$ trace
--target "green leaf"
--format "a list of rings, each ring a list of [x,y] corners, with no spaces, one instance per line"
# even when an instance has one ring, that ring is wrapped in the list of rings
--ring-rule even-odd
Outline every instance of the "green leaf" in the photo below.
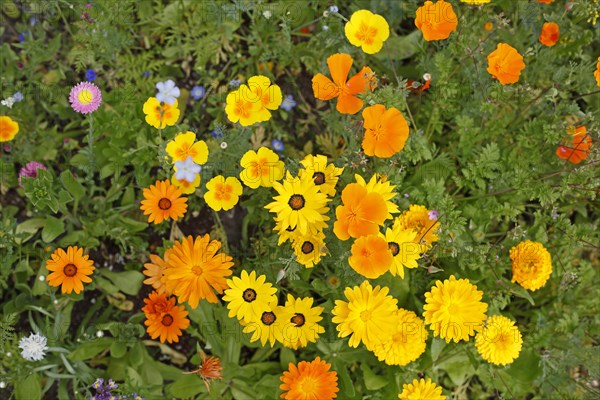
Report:
[[[518,297],[526,299],[532,304],[530,305],[535,305],[534,301],[530,294],[528,290],[517,284],[510,282],[512,283],[508,283],[511,293]]]
[[[345,397],[351,398],[355,396],[355,389],[354,384],[348,373],[347,369],[345,364],[336,359],[332,360],[332,370],[337,371],[340,381],[340,390],[347,395]]]
[[[115,339],[112,338],[104,337],[88,342],[79,345],[76,350],[71,353],[68,358],[74,361],[81,361],[93,358],[95,356],[101,352],[109,348]]]
[[[290,363],[295,364],[296,364],[296,358],[294,352],[288,348],[282,348],[280,352],[280,361],[281,367],[283,370],[287,370]]]
[[[46,221],[45,219],[41,218],[32,218],[16,226],[15,233],[18,235],[22,234],[25,237],[21,238],[15,238],[15,242],[18,244],[21,244],[27,241],[33,237],[41,227],[43,227]]]
[[[137,295],[141,287],[144,276],[141,272],[135,271],[114,272],[102,268],[101,273],[109,279],[116,286],[124,293],[130,295]]]
[[[170,389],[171,395],[177,398],[188,398],[193,397],[200,393],[205,388],[203,382],[201,378],[194,374],[184,375],[180,378],[172,385]]]
[[[62,220],[49,216],[46,219],[45,225],[42,231],[42,240],[47,243],[50,243],[65,231],[64,224]]]
[[[446,346],[446,341],[437,338],[433,338],[432,340],[431,351],[431,356],[433,361],[436,361],[439,357],[442,351]]]
[[[73,175],[70,170],[66,170],[61,173],[60,178],[64,186],[69,192],[77,201],[81,199],[85,194],[85,189],[83,185],[77,181]]]
[[[123,357],[126,353],[127,351],[127,347],[125,343],[118,341],[114,341],[111,345],[110,349],[111,353],[111,356],[115,358],[119,358]]]
[[[17,380],[15,383],[15,396],[16,400],[34,400],[41,399],[42,393],[42,389],[41,385],[40,376],[36,373],[32,373],[23,380]]]
[[[385,377],[374,374],[366,362],[361,363],[361,368],[363,372],[364,382],[367,390],[377,390],[385,386],[389,383]]]

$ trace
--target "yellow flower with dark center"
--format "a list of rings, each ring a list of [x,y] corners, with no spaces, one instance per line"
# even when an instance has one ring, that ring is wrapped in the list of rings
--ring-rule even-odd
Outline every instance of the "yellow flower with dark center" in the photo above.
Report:
[[[388,23],[383,17],[368,10],[358,10],[352,14],[351,18],[345,25],[345,34],[350,43],[355,46],[361,47],[364,52],[368,54],[374,54],[380,51],[384,42],[388,39],[390,32]]]
[[[403,391],[398,396],[400,400],[446,400],[446,396],[442,394],[442,387],[438,386],[429,379],[426,381],[423,379],[419,380],[415,379],[411,384],[403,384]]]
[[[178,108],[178,103],[177,99],[173,105],[159,102],[155,97],[151,97],[143,104],[143,111],[146,115],[145,119],[148,124],[158,129],[162,129],[166,127],[175,125],[180,115],[180,111]]]
[[[515,322],[503,316],[496,315],[487,318],[483,328],[477,335],[475,339],[475,343],[478,351],[482,358],[491,363],[498,365],[506,365],[511,363],[519,356],[522,346],[522,336],[517,326],[515,326]]]
[[[235,317],[248,323],[260,319],[263,311],[269,304],[277,302],[276,293],[277,289],[273,287],[271,283],[266,282],[266,275],[257,276],[256,271],[252,271],[249,275],[244,269],[239,278],[235,277],[227,280],[228,289],[224,292],[223,300],[227,302],[227,306],[230,318]]]
[[[423,322],[414,312],[400,308],[392,317],[395,328],[390,338],[374,347],[373,351],[380,361],[384,361],[388,365],[397,365],[404,366],[417,359],[422,355],[426,348],[426,341],[428,334]]]
[[[438,237],[436,233],[440,227],[440,223],[430,217],[430,210],[421,205],[410,205],[409,210],[403,212],[394,222],[394,226],[399,225],[400,229],[411,229],[417,232],[415,239],[414,238],[415,243],[420,243],[426,246],[424,250],[429,249],[434,242],[438,241]]]
[[[192,157],[192,160],[197,164],[201,165],[207,162],[209,153],[207,144],[202,140],[196,142],[196,134],[190,131],[186,131],[176,135],[173,140],[169,141],[166,146],[166,153],[172,158],[172,162],[181,161],[185,161],[188,157]]]
[[[244,169],[240,174],[240,178],[245,185],[253,189],[260,187],[272,187],[275,182],[281,180],[284,175],[284,164],[276,153],[265,147],[260,147],[257,152],[251,150],[247,151],[241,159],[240,164]]]
[[[448,342],[453,339],[456,343],[462,340],[467,341],[477,332],[481,331],[483,322],[486,318],[487,304],[481,301],[483,295],[483,291],[478,291],[476,286],[472,284],[466,279],[457,280],[453,275],[442,283],[439,279],[429,292],[425,293],[426,303],[423,307],[425,322],[434,332],[434,336],[444,339]]]
[[[284,346],[294,349],[307,346],[308,342],[315,342],[321,333],[324,333],[324,328],[317,323],[322,320],[321,314],[324,308],[319,306],[313,307],[314,300],[312,297],[300,298],[295,298],[290,294],[288,294],[287,300],[281,312],[280,318],[281,324],[282,342]]]
[[[312,362],[302,361],[295,365],[289,362],[288,371],[284,371],[280,378],[283,383],[279,387],[284,392],[280,397],[287,400],[331,400],[337,397],[336,393],[339,391],[337,380],[337,373],[334,371],[329,371],[332,365],[317,357]]]
[[[204,195],[204,199],[209,207],[216,211],[232,209],[239,201],[239,197],[243,191],[240,181],[234,177],[228,177],[226,178],[221,175],[218,175],[210,180],[206,185],[207,191]]]
[[[510,256],[512,264],[512,274],[513,272],[512,282],[516,282],[526,289],[533,291],[537,290],[545,285],[552,272],[552,268],[551,255],[541,243],[527,240],[510,249]]]
[[[338,168],[333,164],[327,164],[327,157],[323,155],[314,155],[308,154],[301,162],[304,168],[299,170],[299,176],[302,178],[305,173],[311,175],[320,192],[332,197],[337,193],[335,187],[339,178],[345,168]]]
[[[317,232],[315,233],[311,233],[304,235],[297,235],[292,240],[292,246],[296,257],[296,261],[308,268],[312,268],[320,262],[322,256],[325,255],[325,242],[324,244],[325,235],[321,232]]]
[[[69,246],[66,252],[62,249],[58,248],[46,262],[46,268],[51,272],[47,278],[49,285],[54,287],[61,286],[61,292],[68,294],[74,291],[78,295],[83,289],[83,282],[88,283],[93,282],[89,275],[92,275],[95,268],[91,259],[90,261],[88,255],[83,256],[83,249],[76,246]]]
[[[8,116],[0,116],[0,142],[5,142],[13,140],[19,131],[19,127],[18,123]]]
[[[253,333],[250,339],[250,343],[259,340],[264,347],[267,341],[268,341],[272,347],[276,341],[283,342],[282,329],[282,321],[281,316],[283,307],[277,306],[276,301],[260,310],[258,318],[248,322],[247,323],[242,320],[239,322],[245,325],[242,332],[247,333]]]
[[[414,242],[414,240],[417,234],[414,230],[408,229],[404,229],[398,224],[394,224],[392,228],[393,229],[387,228],[385,235],[381,234],[379,235],[387,240],[388,247],[392,254],[393,258],[393,262],[389,269],[391,274],[395,276],[399,275],[402,278],[404,278],[404,268],[409,268],[413,269],[418,267],[417,261],[420,257],[424,249],[424,246]]]

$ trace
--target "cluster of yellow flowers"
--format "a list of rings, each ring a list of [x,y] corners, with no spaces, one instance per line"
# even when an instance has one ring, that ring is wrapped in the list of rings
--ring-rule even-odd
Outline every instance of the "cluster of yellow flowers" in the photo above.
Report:
[[[229,120],[234,123],[238,122],[243,126],[247,126],[261,122],[268,121],[272,116],[270,110],[277,110],[281,104],[283,99],[281,90],[279,86],[271,83],[269,78],[259,74],[248,79],[247,84],[243,84],[236,90],[227,95],[225,111]]]

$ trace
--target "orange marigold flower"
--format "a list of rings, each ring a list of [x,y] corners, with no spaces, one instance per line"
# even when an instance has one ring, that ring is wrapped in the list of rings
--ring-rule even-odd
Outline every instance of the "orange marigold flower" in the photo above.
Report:
[[[284,371],[280,378],[283,383],[280,385],[280,389],[285,392],[279,397],[289,400],[330,400],[336,398],[339,390],[337,382],[337,373],[334,371],[330,371],[331,365],[317,356],[313,362],[301,361],[297,366],[289,362],[288,371]]]
[[[167,267],[167,265],[163,259],[157,255],[153,254],[150,254],[150,258],[151,262],[144,264],[144,268],[143,274],[149,277],[142,282],[145,284],[150,285],[160,294],[166,293],[170,294],[163,282],[163,277],[164,271]]]
[[[547,4],[551,4],[554,0],[537,0],[537,2]]]
[[[213,380],[223,380],[222,372],[223,368],[220,358],[213,356],[207,357],[205,353],[201,352],[202,359],[201,364],[198,369],[193,371],[187,372],[188,375],[194,373],[199,375],[202,379],[206,387],[208,392],[210,393],[210,385]]]
[[[409,132],[409,128],[405,119],[398,109],[392,107],[387,110],[383,104],[378,104],[365,108],[362,113],[364,119],[365,135],[362,143],[362,147],[366,155],[384,158],[388,158],[402,150],[408,137]]]
[[[355,114],[363,107],[363,101],[355,96],[369,89],[373,89],[373,81],[374,73],[369,67],[365,67],[358,73],[348,80],[347,79],[353,60],[351,55],[338,53],[328,57],[327,62],[333,81],[319,73],[313,77],[312,82],[313,91],[315,98],[322,100],[329,100],[338,97],[337,109],[340,113],[349,114]]]
[[[142,309],[147,319],[144,323],[147,327],[147,331],[152,339],[160,338],[161,343],[168,342],[178,342],[183,330],[189,326],[190,322],[187,317],[188,313],[183,306],[176,306],[174,297],[167,298],[166,294],[160,294],[153,292],[144,301],[146,305]]]
[[[566,146],[560,146],[556,151],[557,156],[562,159],[566,159],[573,164],[577,164],[586,159],[592,145],[592,141],[591,136],[587,135],[585,126],[580,126],[573,130],[571,127],[572,132],[568,132],[572,135],[571,142]]]
[[[369,279],[375,279],[388,271],[392,264],[394,259],[392,254],[388,247],[387,241],[383,238],[376,235],[369,235],[358,238],[352,246],[351,251],[352,255],[348,259],[349,265],[358,273]]]
[[[198,237],[194,240],[191,235],[174,243],[173,247],[165,252],[165,260],[167,267],[164,272],[166,288],[176,295],[180,302],[187,302],[192,308],[196,308],[201,299],[206,299],[211,303],[217,303],[218,301],[213,289],[220,294],[228,288],[226,277],[232,274],[231,267],[233,266],[232,257],[223,253],[216,254],[221,247],[221,242],[214,240],[210,241],[210,235],[206,234],[202,237]]]
[[[182,191],[175,186],[171,184],[168,180],[162,181],[157,180],[155,184],[143,190],[144,200],[142,200],[140,209],[144,211],[144,215],[149,215],[148,222],[154,222],[154,224],[158,224],[170,218],[175,221],[184,216],[187,209],[187,198],[181,197]]]
[[[431,1],[427,1],[420,7],[416,11],[415,25],[422,33],[425,40],[429,41],[447,39],[452,32],[456,30],[458,23],[458,19],[453,9],[451,4],[442,0],[440,0],[435,3]]]
[[[499,43],[496,50],[488,55],[488,66],[487,71],[503,85],[510,84],[518,82],[521,71],[526,67],[522,57],[515,48],[505,43]]]
[[[597,86],[599,86],[600,88],[600,57],[598,57],[598,61],[597,63],[596,70],[594,73],[595,79],[596,77]]]
[[[365,187],[357,183],[353,183],[346,186],[341,195],[343,204],[336,208],[336,220],[334,224],[334,234],[341,240],[346,240],[351,237],[356,238],[367,235],[378,234],[380,224],[381,226],[387,217],[387,208],[386,201],[380,193],[374,192],[369,193]]]
[[[88,255],[83,256],[83,249],[76,246],[69,246],[66,252],[60,248],[56,250],[46,262],[46,268],[51,272],[47,278],[49,285],[54,287],[61,286],[61,292],[69,294],[74,290],[77,295],[83,290],[83,282],[89,283],[93,280],[88,276],[92,274],[95,269],[92,259],[90,261]]]
[[[559,25],[554,22],[547,22],[543,24],[541,33],[539,37],[539,41],[544,45],[550,47],[554,46],[558,42],[559,38],[560,28],[559,30]]]

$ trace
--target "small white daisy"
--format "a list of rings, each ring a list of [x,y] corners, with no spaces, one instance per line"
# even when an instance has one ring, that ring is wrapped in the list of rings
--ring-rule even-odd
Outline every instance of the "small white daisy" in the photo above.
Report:
[[[43,359],[45,355],[45,351],[48,350],[47,343],[47,338],[41,335],[37,334],[31,333],[29,337],[22,337],[19,343],[19,346],[22,350],[21,354],[23,358],[29,361],[38,361]]]

